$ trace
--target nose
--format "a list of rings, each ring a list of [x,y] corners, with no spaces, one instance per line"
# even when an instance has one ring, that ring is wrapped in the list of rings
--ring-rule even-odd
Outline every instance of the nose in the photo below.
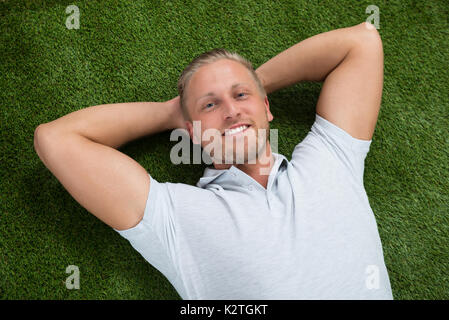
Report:
[[[238,108],[235,104],[233,100],[229,98],[223,100],[223,107],[224,119],[227,120],[231,119],[241,114]]]

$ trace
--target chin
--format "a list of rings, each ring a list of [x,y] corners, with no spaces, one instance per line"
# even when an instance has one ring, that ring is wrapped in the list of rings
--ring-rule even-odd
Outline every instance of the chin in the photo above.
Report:
[[[225,142],[213,144],[205,148],[214,166],[218,169],[228,168],[233,165],[250,164],[256,164],[257,160],[265,149],[268,141],[266,140],[262,142],[257,139],[247,139],[235,141],[228,145],[225,145]],[[216,150],[221,150],[221,154],[214,155]]]

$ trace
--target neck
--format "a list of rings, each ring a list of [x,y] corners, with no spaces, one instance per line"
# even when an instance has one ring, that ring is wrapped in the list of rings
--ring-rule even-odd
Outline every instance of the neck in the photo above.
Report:
[[[270,144],[267,142],[265,149],[259,154],[255,164],[250,164],[246,163],[242,164],[214,164],[215,169],[228,169],[233,165],[237,168],[244,172],[255,180],[265,188],[267,188],[268,181],[269,175],[274,164],[275,159],[272,153]]]

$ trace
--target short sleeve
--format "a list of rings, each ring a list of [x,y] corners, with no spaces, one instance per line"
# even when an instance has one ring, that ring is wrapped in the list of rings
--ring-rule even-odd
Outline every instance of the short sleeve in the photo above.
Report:
[[[135,250],[137,250],[150,264],[157,269],[177,288],[178,276],[176,241],[176,231],[174,219],[175,205],[174,200],[176,196],[176,184],[170,183],[161,183],[150,176],[150,187],[143,218],[137,225],[129,229],[123,230],[115,230],[123,237],[128,240]]]
[[[364,164],[365,159],[369,151],[372,140],[363,140],[355,138],[347,132],[336,125],[325,119],[317,114],[315,120],[310,131],[303,141],[296,146],[292,154],[292,162],[297,164],[301,161],[316,161],[321,164],[320,160],[326,161],[325,164],[336,163],[341,164],[358,182],[363,184]]]

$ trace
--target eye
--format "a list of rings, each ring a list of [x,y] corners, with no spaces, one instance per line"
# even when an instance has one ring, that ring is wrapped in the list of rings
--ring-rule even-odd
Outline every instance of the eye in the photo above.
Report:
[[[211,105],[214,103],[207,103],[209,104],[205,105],[206,110],[210,104]]]
[[[242,94],[245,95],[247,94],[244,92],[242,92],[238,94],[239,98],[241,94],[242,96]]]

